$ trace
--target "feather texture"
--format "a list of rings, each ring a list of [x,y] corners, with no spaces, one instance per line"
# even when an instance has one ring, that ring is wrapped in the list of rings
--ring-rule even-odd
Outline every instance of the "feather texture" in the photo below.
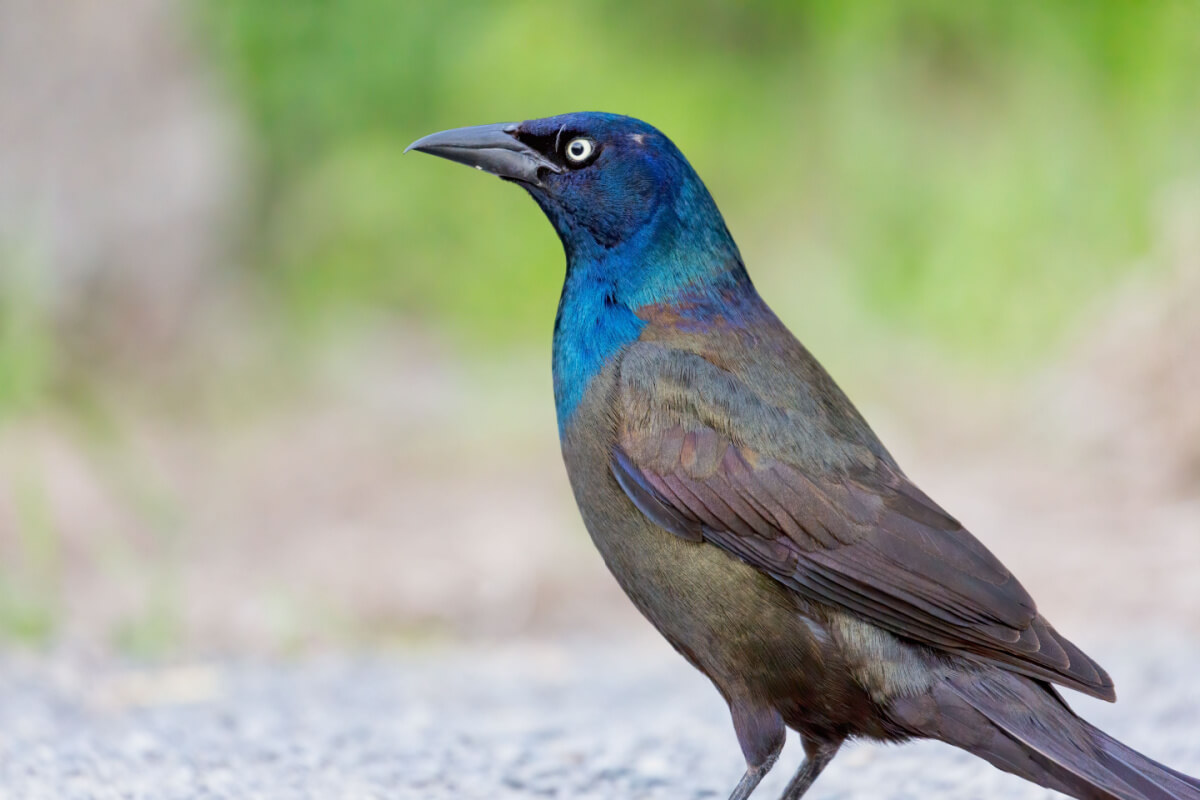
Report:
[[[1016,579],[973,535],[911,483],[888,457],[873,456],[868,464],[816,471],[809,466],[820,458],[752,428],[789,415],[787,407],[769,409],[750,382],[689,352],[637,344],[624,355],[621,392],[624,412],[611,466],[614,476],[643,514],[679,536],[704,539],[743,560],[811,600],[844,607],[897,634],[934,647],[965,652],[1110,700],[1114,699],[1113,684],[1105,672],[1041,618],[1031,597]],[[668,395],[685,379],[692,401],[677,404],[645,392],[666,385]],[[648,406],[671,411],[649,416],[637,410]],[[766,452],[734,441],[757,442]]]

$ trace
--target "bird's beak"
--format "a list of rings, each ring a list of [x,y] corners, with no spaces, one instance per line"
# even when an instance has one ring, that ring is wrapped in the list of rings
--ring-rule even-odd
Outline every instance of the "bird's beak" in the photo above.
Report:
[[[541,186],[541,178],[546,172],[559,173],[564,169],[513,136],[519,127],[514,122],[453,129],[432,134],[419,139],[408,146],[405,151],[414,150],[431,154],[483,170],[503,178]]]

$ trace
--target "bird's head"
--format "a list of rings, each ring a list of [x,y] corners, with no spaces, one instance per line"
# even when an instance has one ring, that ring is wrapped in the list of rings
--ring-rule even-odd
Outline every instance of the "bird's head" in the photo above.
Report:
[[[570,261],[608,261],[610,256],[628,257],[631,250],[667,252],[682,246],[706,251],[706,256],[723,254],[741,262],[721,217],[706,188],[677,147],[657,129],[635,118],[605,113],[574,113],[541,119],[454,129],[423,137],[407,147],[472,166],[523,186],[541,206],[561,237]]]

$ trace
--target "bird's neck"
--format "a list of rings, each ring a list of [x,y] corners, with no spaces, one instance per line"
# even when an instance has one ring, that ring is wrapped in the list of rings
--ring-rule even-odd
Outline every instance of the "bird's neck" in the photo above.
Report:
[[[736,247],[713,205],[710,213],[690,217],[668,208],[629,240],[609,249],[567,245],[568,267],[555,322],[553,353],[553,374],[556,406],[561,437],[583,398],[590,381],[627,346],[637,340],[648,323],[643,309],[681,304],[694,305],[698,299],[728,297],[730,293],[754,292]],[[681,224],[680,219],[689,219],[691,224]]]

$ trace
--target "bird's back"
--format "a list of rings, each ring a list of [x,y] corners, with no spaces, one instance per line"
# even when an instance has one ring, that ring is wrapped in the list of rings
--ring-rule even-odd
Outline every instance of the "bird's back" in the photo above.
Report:
[[[729,395],[731,386],[745,402],[730,409],[725,428],[735,437],[794,464],[815,469],[843,468],[878,459],[893,464],[890,454],[831,376],[775,315],[745,278],[722,292],[691,294],[637,310],[637,315],[648,323],[639,340],[639,345],[659,345],[666,356],[680,361],[679,372],[687,374],[691,384],[684,390],[699,396]],[[715,367],[718,371],[687,370],[688,355],[696,356]],[[665,398],[647,391],[647,402],[664,402]],[[636,350],[627,350],[622,357],[638,357]]]

